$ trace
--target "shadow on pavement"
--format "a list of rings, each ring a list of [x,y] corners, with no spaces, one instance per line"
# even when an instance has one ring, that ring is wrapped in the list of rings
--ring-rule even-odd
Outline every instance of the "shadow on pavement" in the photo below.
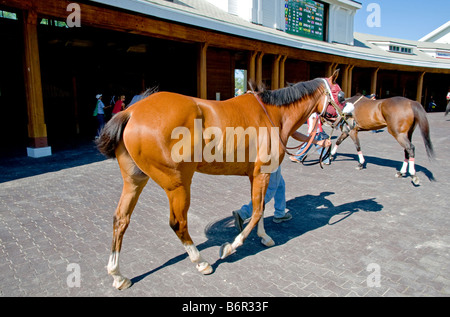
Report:
[[[272,220],[273,216],[265,218],[265,227],[266,231],[274,240],[276,244],[273,248],[284,244],[306,233],[328,225],[334,225],[345,220],[355,213],[360,212],[377,212],[382,210],[384,207],[373,199],[365,199],[336,206],[326,197],[335,194],[332,192],[324,192],[319,195],[306,195],[287,201],[287,208],[293,217],[291,221],[279,224],[275,224]],[[204,231],[207,239],[204,243],[197,245],[199,251],[216,246],[220,246],[226,242],[232,242],[238,233],[234,225],[234,218],[231,216],[207,225]],[[236,262],[248,256],[251,256],[267,249],[259,242],[260,240],[256,233],[256,229],[254,229],[244,244],[233,254],[223,260],[219,259],[212,265],[214,271],[219,267],[221,263],[229,263]],[[158,271],[163,268],[179,262],[186,258],[188,254],[184,253],[171,259],[157,268],[131,279],[132,283],[137,283],[146,277]]]

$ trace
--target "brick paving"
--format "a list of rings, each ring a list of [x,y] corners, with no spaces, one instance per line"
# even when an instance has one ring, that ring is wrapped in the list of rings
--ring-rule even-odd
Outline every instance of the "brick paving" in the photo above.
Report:
[[[334,296],[345,297],[450,296],[449,176],[450,138],[450,119],[440,112],[429,115],[436,154],[436,161],[428,161],[420,132],[416,131],[413,141],[416,146],[416,167],[422,184],[415,188],[409,178],[397,179],[393,176],[402,164],[403,150],[386,131],[378,133],[361,133],[361,143],[367,162],[367,170],[356,171],[357,157],[352,141],[348,140],[342,144],[335,162],[321,170],[318,166],[304,166],[284,160],[282,167],[287,186],[287,207],[294,217],[289,223],[273,224],[273,201],[267,205],[265,217],[266,231],[277,243],[271,248],[262,247],[254,231],[238,252],[221,261],[218,255],[221,243],[231,242],[237,233],[230,213],[249,200],[248,178],[196,174],[193,181],[191,206],[189,215],[190,233],[202,254],[213,266],[214,274],[202,277],[190,262],[181,244],[168,225],[168,202],[164,192],[151,181],[144,190],[125,236],[121,260],[121,272],[135,282],[131,289],[120,292],[112,288],[112,279],[106,272],[112,233],[112,216],[121,191],[122,182],[116,160],[103,160],[90,142],[71,150],[56,151],[52,157],[37,159],[18,157],[0,159],[0,296],[156,296],[229,297],[254,296],[263,297]]]

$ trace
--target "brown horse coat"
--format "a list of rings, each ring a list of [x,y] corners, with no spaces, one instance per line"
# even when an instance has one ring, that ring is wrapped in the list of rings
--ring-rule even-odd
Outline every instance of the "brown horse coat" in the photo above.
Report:
[[[131,214],[146,183],[150,177],[166,191],[170,205],[170,225],[183,244],[191,259],[201,273],[209,274],[213,271],[209,263],[202,258],[188,233],[187,217],[190,201],[190,189],[192,177],[195,172],[217,175],[245,175],[249,177],[254,208],[252,218],[242,233],[238,235],[232,244],[227,243],[221,248],[220,255],[223,258],[234,252],[244,241],[252,229],[258,224],[258,234],[266,246],[274,245],[273,240],[265,233],[262,219],[264,207],[264,198],[270,176],[270,171],[277,168],[284,156],[284,147],[288,140],[313,112],[321,112],[327,104],[328,97],[322,78],[278,90],[261,92],[257,97],[250,93],[225,101],[211,101],[165,92],[156,93],[141,101],[115,116],[105,127],[98,142],[99,150],[108,157],[116,157],[119,164],[124,182],[122,194],[114,216],[114,225],[112,249],[107,271],[114,277],[114,286],[120,290],[131,286],[131,281],[120,274],[119,267],[119,257],[123,236],[130,220]],[[336,72],[327,82],[333,82],[337,76]],[[256,142],[257,150],[252,150],[252,142]]]

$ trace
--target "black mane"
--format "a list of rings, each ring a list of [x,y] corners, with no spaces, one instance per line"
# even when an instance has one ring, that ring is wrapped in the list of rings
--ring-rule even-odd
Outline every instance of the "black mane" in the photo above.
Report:
[[[321,79],[316,79],[304,82],[300,82],[289,87],[284,88],[276,90],[264,90],[259,93],[261,100],[266,104],[281,106],[287,105],[299,100],[305,97],[313,95],[319,88],[323,83]]]

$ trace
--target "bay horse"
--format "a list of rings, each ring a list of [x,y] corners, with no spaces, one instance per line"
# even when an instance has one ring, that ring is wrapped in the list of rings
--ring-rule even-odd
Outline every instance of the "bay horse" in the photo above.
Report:
[[[354,110],[351,118],[345,123],[341,125],[342,133],[338,139],[330,155],[335,156],[338,146],[350,135],[356,147],[358,153],[359,159],[358,169],[365,168],[365,160],[361,150],[360,142],[358,136],[358,131],[368,131],[381,129],[387,127],[388,131],[404,149],[405,159],[401,168],[396,174],[398,178],[406,176],[409,163],[409,173],[414,184],[418,186],[420,182],[415,171],[415,147],[412,143],[412,136],[416,126],[419,125],[425,145],[427,154],[430,158],[434,156],[433,146],[430,137],[430,129],[425,110],[420,103],[403,97],[394,97],[386,99],[373,100],[357,94],[346,101],[354,104]]]
[[[117,158],[123,180],[123,190],[113,220],[113,240],[107,270],[114,280],[113,286],[121,290],[131,286],[131,281],[119,272],[119,258],[123,237],[140,194],[150,178],[166,191],[170,207],[170,226],[181,241],[187,253],[199,272],[206,275],[212,273],[213,269],[203,258],[189,235],[187,215],[190,203],[191,181],[195,172],[217,175],[237,175],[249,177],[251,188],[251,198],[254,206],[251,220],[233,242],[222,245],[219,252],[222,259],[231,254],[240,246],[258,223],[257,233],[264,245],[273,247],[274,241],[265,232],[263,223],[264,199],[271,172],[278,167],[284,157],[287,141],[313,112],[324,113],[324,109],[332,105],[330,101],[330,87],[334,86],[338,72],[329,78],[319,78],[282,89],[249,93],[224,101],[210,101],[168,92],[157,92],[142,100],[116,115],[107,123],[97,143],[99,151],[109,158]],[[252,150],[252,143],[254,139],[261,149]],[[265,129],[270,129],[270,133],[264,133]]]

